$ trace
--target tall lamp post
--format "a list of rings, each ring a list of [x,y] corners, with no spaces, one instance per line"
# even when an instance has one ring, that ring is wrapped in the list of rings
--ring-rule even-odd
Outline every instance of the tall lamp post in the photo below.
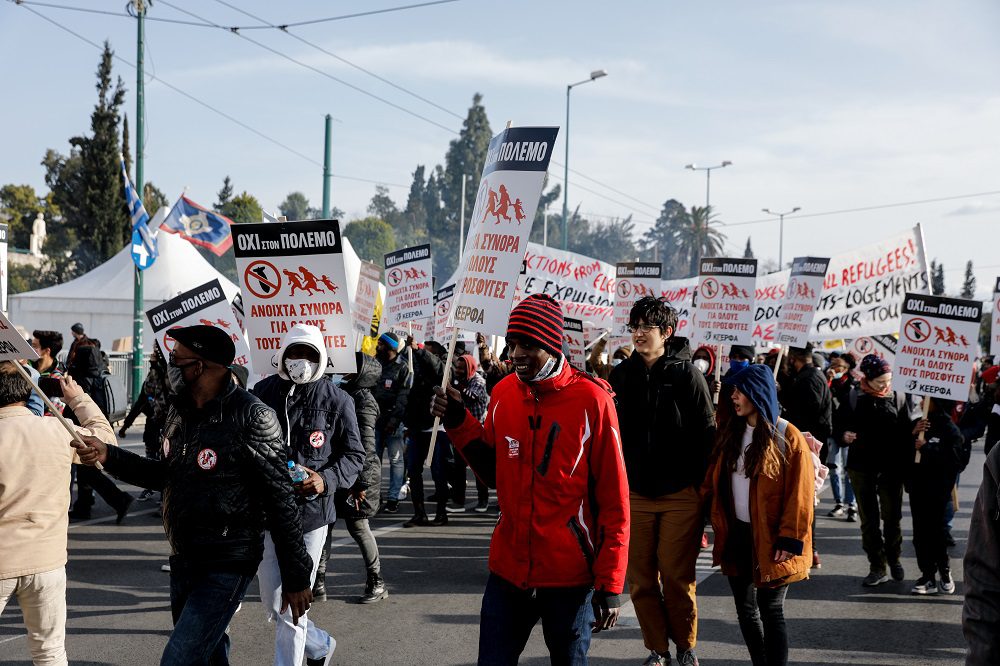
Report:
[[[802,209],[799,207],[795,207],[789,211],[783,212],[773,212],[767,208],[763,208],[762,212],[779,218],[779,270],[783,270],[783,221],[785,216],[790,215]]]
[[[566,110],[565,139],[564,180],[563,184],[564,198],[562,216],[562,249],[567,251],[568,245],[568,183],[569,139],[570,97],[570,93],[573,87],[587,83],[608,75],[605,69],[593,70],[588,79],[567,85],[566,92]]]
[[[732,165],[732,161],[725,160],[721,164],[707,167],[700,167],[693,163],[685,165],[685,168],[694,171],[705,171],[706,175],[706,216],[710,211],[710,178],[712,170],[723,168]]]

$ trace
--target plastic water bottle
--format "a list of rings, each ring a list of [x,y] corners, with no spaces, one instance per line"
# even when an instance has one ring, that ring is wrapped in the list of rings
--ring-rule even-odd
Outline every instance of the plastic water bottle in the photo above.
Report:
[[[293,485],[302,483],[309,478],[309,472],[301,465],[289,460],[287,464],[288,471],[292,481]],[[318,496],[314,494],[305,498],[307,500],[312,500]]]

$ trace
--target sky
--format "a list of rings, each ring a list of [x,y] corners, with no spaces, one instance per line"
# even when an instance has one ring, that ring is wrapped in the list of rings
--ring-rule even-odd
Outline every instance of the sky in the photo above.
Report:
[[[922,223],[928,257],[944,263],[948,292],[959,292],[966,260],[975,262],[978,296],[988,299],[1000,267],[1000,42],[1000,4],[992,0],[881,0],[718,2],[509,0],[501,5],[477,0],[457,1],[294,27],[238,31],[148,20],[146,30],[146,177],[173,199],[185,189],[194,201],[210,206],[226,175],[273,212],[290,191],[302,190],[316,208],[321,204],[324,115],[334,117],[332,204],[360,218],[380,181],[402,207],[415,166],[441,164],[476,92],[481,93],[494,132],[505,124],[563,126],[554,160],[563,163],[567,84],[587,79],[591,70],[606,69],[608,76],[572,89],[570,168],[569,205],[596,220],[632,215],[639,235],[650,227],[665,200],[674,198],[689,206],[705,204],[705,172],[685,170],[685,164],[732,166],[712,171],[710,203],[728,237],[727,252],[741,256],[749,235],[758,259],[776,261],[779,251],[779,224],[760,211],[802,211],[785,219],[783,257],[833,255]],[[6,98],[0,109],[0,183],[25,183],[45,191],[41,158],[49,147],[67,154],[69,137],[89,131],[99,50],[30,11],[36,12],[98,45],[106,39],[129,64],[136,60],[136,23],[124,15],[123,0],[65,1],[61,4],[112,13],[100,15],[5,0],[0,2],[0,54]],[[155,0],[148,17],[246,27],[263,25],[234,7],[277,25],[415,4],[420,0],[261,1]],[[117,60],[114,68],[129,88],[125,108],[135,133],[135,69]],[[551,166],[550,183],[562,182],[562,167]]]

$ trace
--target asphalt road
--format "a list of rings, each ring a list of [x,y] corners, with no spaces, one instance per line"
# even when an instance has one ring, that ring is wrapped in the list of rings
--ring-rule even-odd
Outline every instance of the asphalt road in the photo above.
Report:
[[[487,549],[495,514],[453,514],[449,526],[401,530],[410,507],[405,501],[398,515],[374,519],[390,598],[371,606],[352,603],[364,588],[364,570],[356,547],[344,529],[332,556],[327,578],[330,600],[315,605],[309,616],[338,639],[334,664],[390,663],[399,664],[471,664],[476,660],[480,601],[487,574]],[[871,590],[859,585],[867,570],[858,525],[824,517],[832,503],[827,489],[820,507],[816,541],[824,563],[809,580],[792,585],[786,604],[792,664],[854,664],[905,665],[962,663],[965,645],[960,626],[963,588],[962,559],[972,503],[981,479],[983,458],[979,444],[959,487],[960,508],[953,531],[959,545],[952,550],[956,595],[928,598],[908,594],[917,573],[908,512],[904,517],[904,563],[908,579]],[[157,664],[170,631],[168,574],[159,571],[169,554],[154,504],[136,502],[123,525],[115,526],[112,511],[99,500],[92,520],[70,525],[67,650],[72,664],[125,666]],[[748,664],[727,583],[704,556],[699,564],[699,659],[706,664]],[[231,625],[234,665],[271,664],[274,628],[267,624],[255,582]],[[593,664],[640,664],[647,654],[630,604],[624,608],[622,626],[595,637],[590,653]],[[0,617],[0,664],[30,664],[19,608],[13,602]],[[521,663],[548,664],[540,627],[536,627]],[[142,449],[136,434],[122,442],[134,450]]]

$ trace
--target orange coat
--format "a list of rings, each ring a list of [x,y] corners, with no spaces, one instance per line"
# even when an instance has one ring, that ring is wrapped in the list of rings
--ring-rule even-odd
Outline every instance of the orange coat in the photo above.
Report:
[[[812,562],[812,538],[811,527],[813,519],[815,488],[815,474],[811,451],[801,433],[794,425],[788,424],[785,432],[786,448],[786,460],[776,479],[762,474],[750,480],[750,510],[754,549],[754,582],[757,587],[774,587],[808,578]],[[716,455],[712,460],[702,488],[703,501],[711,503],[710,513],[715,539],[713,551],[713,564],[720,565],[723,575],[736,575],[735,565],[725,559],[729,520],[735,520],[731,488],[726,499],[720,493],[720,481],[729,484],[720,456]],[[783,563],[774,563],[774,552],[779,548],[797,554]]]

